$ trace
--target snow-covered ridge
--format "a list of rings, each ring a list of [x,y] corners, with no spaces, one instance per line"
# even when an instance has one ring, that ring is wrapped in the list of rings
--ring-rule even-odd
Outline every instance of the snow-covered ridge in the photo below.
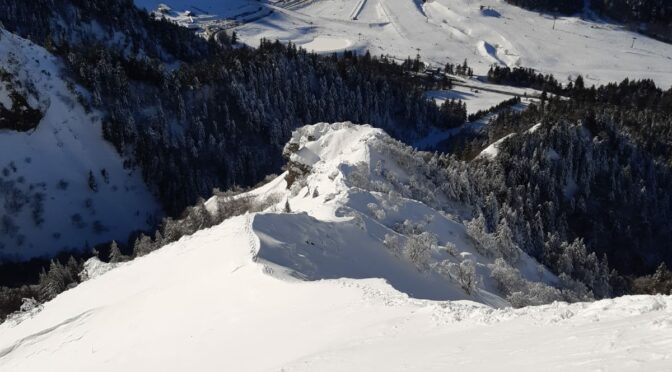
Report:
[[[138,371],[149,370],[176,371],[192,368],[204,371],[226,370],[247,371],[335,371],[342,370],[365,371],[377,366],[392,371],[404,370],[441,371],[459,361],[462,370],[509,370],[533,368],[586,371],[602,368],[612,371],[645,370],[664,370],[669,366],[669,346],[672,341],[672,298],[661,296],[634,296],[592,303],[558,304],[520,309],[495,309],[472,302],[441,302],[411,299],[377,279],[291,282],[270,277],[252,260],[249,250],[249,216],[241,216],[177,242],[149,255],[123,265],[62,294],[30,318],[17,325],[9,323],[0,326],[0,365],[3,371],[43,370],[47,368],[62,370]]]
[[[596,370],[665,370],[672,361],[672,296],[638,296],[588,303],[562,303],[518,309],[497,308],[505,304],[488,276],[492,259],[478,254],[459,219],[405,196],[404,186],[419,182],[404,148],[378,129],[346,123],[311,125],[298,130],[286,148],[287,155],[298,168],[290,188],[286,180],[292,170],[243,196],[268,202],[266,211],[237,216],[112,269],[94,260],[85,265],[90,279],[37,309],[0,325],[0,367],[1,371],[56,370],[139,371],[152,370],[247,371],[343,371],[396,370],[443,371],[458,363],[461,370]],[[454,275],[454,265],[467,260],[474,264],[477,282],[468,292]],[[518,268],[524,277],[554,279],[523,255]],[[206,204],[213,213],[222,201],[215,197]],[[406,242],[415,239],[415,256],[410,256]],[[416,248],[427,243],[428,252]]]
[[[61,78],[61,62],[42,48],[0,28],[0,69],[9,76],[9,82],[0,82],[0,104],[7,108],[10,103],[6,98],[10,86],[25,97],[29,106],[40,111],[43,116],[36,128],[23,132],[0,129],[0,262],[6,256],[24,258],[54,253],[64,248],[81,248],[114,239],[125,239],[132,230],[148,227],[153,215],[160,213],[160,208],[144,184],[139,173],[124,169],[122,160],[113,147],[103,139],[99,112],[88,113],[78,100],[78,94],[86,96],[87,92]]]
[[[424,166],[413,149],[392,139],[380,129],[346,122],[333,124],[321,123],[297,129],[284,149],[284,156],[288,159],[287,172],[266,186],[248,193],[262,203],[266,200],[275,200],[267,212],[253,216],[252,226],[260,241],[257,258],[271,267],[282,277],[296,277],[308,280],[346,278],[381,278],[410,297],[441,300],[470,299],[497,307],[507,305],[491,272],[502,267],[495,257],[482,251],[470,237],[459,213],[449,212],[454,202],[423,180],[423,174],[416,168]],[[505,267],[531,283],[539,282],[540,288],[553,284],[558,280],[534,260],[515,247],[518,258]],[[289,209],[292,213],[277,213]],[[216,199],[208,202],[216,205]]]

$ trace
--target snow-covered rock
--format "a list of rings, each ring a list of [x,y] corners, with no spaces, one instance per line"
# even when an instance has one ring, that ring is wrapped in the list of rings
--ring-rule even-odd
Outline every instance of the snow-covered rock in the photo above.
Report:
[[[120,265],[119,264],[103,262],[97,257],[92,257],[84,262],[82,270],[79,275],[82,281],[90,280],[102,275],[116,267]]]

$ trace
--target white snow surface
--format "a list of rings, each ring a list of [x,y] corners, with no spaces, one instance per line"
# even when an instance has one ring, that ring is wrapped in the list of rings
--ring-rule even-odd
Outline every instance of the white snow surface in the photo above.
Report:
[[[43,112],[44,116],[36,129],[28,132],[0,130],[0,217],[4,218],[0,232],[0,257],[23,258],[51,254],[65,248],[81,248],[114,239],[125,240],[132,230],[150,227],[147,220],[160,215],[160,207],[143,182],[140,173],[124,169],[122,160],[112,145],[103,139],[99,112],[87,113],[73,90],[85,95],[89,94],[76,84],[70,87],[61,77],[61,66],[59,61],[44,49],[0,28],[0,68],[12,75],[14,88],[23,91],[28,98],[28,103]],[[40,203],[43,209],[42,222],[37,225],[32,214]],[[93,173],[98,189],[95,193],[88,187],[89,172]],[[6,83],[0,82],[0,103],[7,106],[2,94],[8,90]],[[19,229],[10,233],[5,228],[5,218]],[[107,178],[101,173],[104,168]]]
[[[472,114],[482,110],[485,111],[503,102],[512,98],[512,96],[493,92],[459,86],[455,86],[450,90],[440,90],[430,91],[426,93],[427,97],[432,99],[439,105],[443,104],[446,100],[460,100],[466,103],[467,109],[467,114]]]
[[[436,66],[443,66],[446,62],[461,63],[467,58],[477,74],[484,75],[491,64],[531,67],[546,73],[553,73],[562,83],[569,76],[583,75],[587,84],[599,84],[631,78],[649,78],[665,89],[672,85],[672,46],[626,30],[623,26],[606,22],[593,14],[559,17],[555,23],[552,16],[522,9],[499,0],[436,0],[424,2],[420,0],[293,0],[262,2],[251,0],[241,0],[216,2],[211,0],[135,0],[137,5],[156,10],[160,2],[167,3],[176,10],[201,8],[221,14],[226,18],[237,21],[235,30],[244,42],[256,46],[262,37],[273,40],[291,41],[319,52],[331,52],[344,49],[369,50],[375,55],[385,54],[402,59],[419,54],[427,61]],[[191,27],[210,24],[207,16],[187,19],[177,17],[178,22]],[[251,8],[256,15],[249,16]]]
[[[374,128],[343,123],[332,125],[320,124],[299,129],[291,141],[300,147],[291,160],[312,167],[305,180],[288,190],[283,176],[247,194],[260,200],[275,195],[282,199],[265,212],[235,217],[110,270],[94,260],[86,264],[93,278],[62,294],[40,308],[0,325],[0,371],[76,370],[115,371],[374,371],[446,371],[533,370],[556,371],[663,371],[672,369],[672,296],[634,296],[589,303],[562,303],[511,310],[485,282],[474,296],[468,296],[453,281],[416,270],[411,263],[386,251],[381,245],[381,234],[390,231],[386,225],[402,216],[418,221],[434,213],[426,228],[447,233],[439,237],[440,245],[452,241],[461,257],[469,256],[481,264],[478,270],[487,270],[485,258],[478,257],[461,231],[461,224],[421,203],[403,198],[396,200],[396,210],[383,195],[351,186],[356,169],[385,160],[384,168],[403,179],[405,168],[391,158],[382,159],[385,147],[380,144],[390,138]],[[377,200],[388,215],[373,220],[363,210],[367,202]],[[278,212],[288,199],[292,213]],[[207,205],[212,210],[218,201],[212,198]],[[375,181],[375,170],[368,176]],[[317,186],[319,197],[312,193]]]
[[[505,140],[514,135],[515,135],[515,133],[511,133],[494,142],[481,151],[481,153],[476,157],[479,158],[488,158],[492,159],[496,157],[499,153],[499,147]]]
[[[317,36],[311,41],[302,45],[301,45],[304,49],[318,53],[319,52],[327,52],[340,51],[346,49],[352,45],[352,43],[349,39],[345,38],[338,38]]]

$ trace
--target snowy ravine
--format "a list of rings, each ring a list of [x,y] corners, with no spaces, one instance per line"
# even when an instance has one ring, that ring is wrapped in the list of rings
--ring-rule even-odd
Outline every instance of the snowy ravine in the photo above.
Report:
[[[89,93],[62,78],[62,67],[58,59],[42,48],[0,28],[0,71],[4,75],[0,80],[0,104],[10,110],[14,104],[9,97],[14,92],[25,97],[28,105],[42,113],[42,118],[34,129],[21,132],[0,128],[0,263],[5,258],[27,258],[44,255],[52,255],[63,249],[78,249],[115,239],[125,241],[132,230],[151,227],[155,217],[161,217],[160,207],[143,182],[140,172],[126,169],[115,148],[103,138],[100,118],[103,114],[95,111],[88,113],[78,100],[78,93],[85,96]]]
[[[360,176],[383,185],[382,173],[404,182],[408,168],[384,151],[391,140],[379,129],[342,123],[312,125],[298,130],[287,147],[289,172],[244,196],[270,202],[264,212],[238,216],[112,269],[94,259],[86,264],[91,279],[53,299],[37,311],[13,317],[0,326],[0,371],[72,370],[77,371],[403,371],[490,370],[596,371],[663,371],[672,369],[672,296],[634,296],[589,303],[562,303],[511,310],[487,278],[489,260],[477,254],[456,217],[438,212],[421,203],[392,194],[392,198],[354,186]],[[429,267],[441,260],[475,260],[480,278],[473,295],[467,295],[455,280],[421,268],[402,255],[396,255],[380,240],[395,232],[388,226],[401,219],[424,224],[424,229],[435,233],[439,239],[427,260]],[[533,260],[523,255],[518,268],[528,280],[540,279],[552,284],[553,276],[537,268]],[[212,213],[223,205],[216,197],[206,203]],[[453,255],[443,252],[453,243]]]

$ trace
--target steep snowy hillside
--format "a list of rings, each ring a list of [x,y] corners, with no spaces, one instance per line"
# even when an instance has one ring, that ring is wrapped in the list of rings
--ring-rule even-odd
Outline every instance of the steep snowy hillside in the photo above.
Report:
[[[13,317],[0,326],[0,368],[4,371],[62,370],[131,371],[159,370],[164,371],[371,371],[442,371],[458,365],[460,370],[560,370],[595,371],[665,370],[672,367],[672,298],[668,296],[638,296],[588,303],[562,303],[518,309],[497,308],[506,304],[490,283],[492,260],[479,254],[458,220],[394,192],[374,192],[356,185],[368,182],[380,188],[408,185],[407,193],[417,192],[421,182],[401,147],[376,128],[344,124],[308,126],[296,132],[286,149],[290,170],[266,185],[237,197],[266,201],[266,212],[238,216],[114,268],[93,259],[86,265],[90,279],[41,306]],[[469,293],[449,264],[469,260],[477,266],[476,284]],[[519,267],[526,277],[555,281],[523,254]],[[216,197],[206,203],[212,214],[232,200]],[[413,229],[437,233],[436,238],[405,244],[417,236]],[[397,233],[388,227],[397,221]]]
[[[20,105],[18,112],[35,110],[34,121],[20,131],[10,129],[14,116],[0,123],[0,263],[3,258],[24,258],[56,252],[65,248],[79,248],[114,239],[126,239],[129,232],[148,226],[152,219],[160,214],[160,208],[144,184],[139,173],[124,168],[122,160],[113,147],[103,139],[98,111],[90,113],[79,103],[78,96],[89,94],[62,79],[60,62],[45,50],[0,28],[0,105],[10,111],[17,111],[15,105]]]
[[[442,67],[447,61],[460,64],[466,58],[475,68],[477,74],[484,74],[491,64],[532,67],[546,73],[553,73],[559,80],[582,73],[588,85],[621,80],[625,78],[651,78],[660,86],[667,87],[672,84],[672,46],[626,30],[622,27],[595,18],[561,17],[554,21],[553,17],[518,8],[499,0],[437,0],[424,2],[419,0],[295,0],[264,2],[238,0],[231,3],[231,8],[221,4],[217,10],[227,18],[220,26],[227,28],[233,27],[244,42],[256,46],[261,37],[294,42],[310,50],[327,53],[347,49],[369,50],[374,54],[385,54],[400,58],[419,54],[427,61]],[[161,3],[166,3],[176,10],[213,9],[211,0],[172,1],[168,0],[135,0],[138,5],[153,10]],[[232,10],[240,8],[243,2],[249,7],[268,9],[246,18],[245,13]],[[198,25],[202,19],[198,17],[176,17],[177,21],[189,26]],[[209,14],[202,18],[203,27],[211,23]]]

